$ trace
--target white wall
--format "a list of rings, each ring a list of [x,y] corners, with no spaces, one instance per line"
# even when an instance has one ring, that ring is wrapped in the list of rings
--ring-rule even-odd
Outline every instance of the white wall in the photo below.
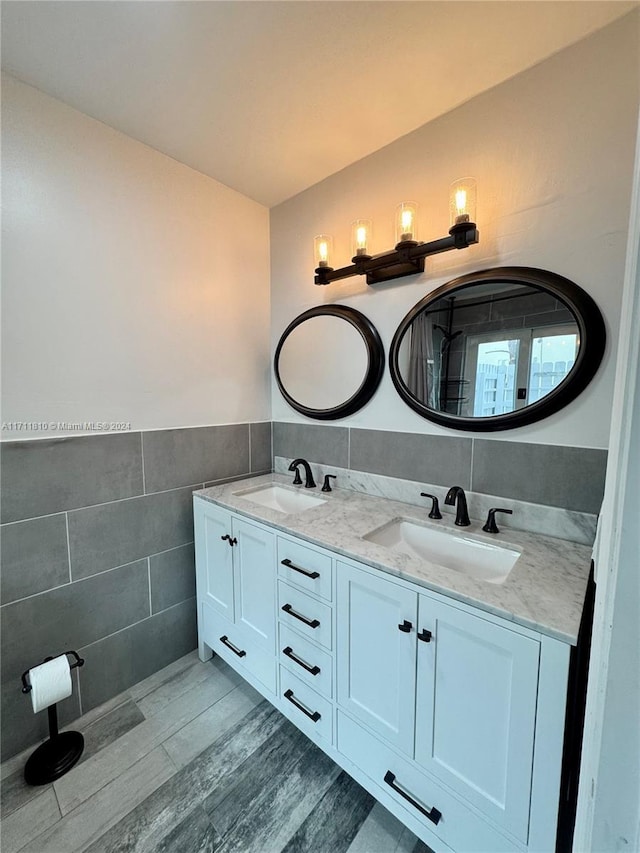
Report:
[[[387,350],[398,322],[419,299],[439,285],[462,274],[492,266],[523,265],[551,270],[574,280],[594,297],[605,316],[609,341],[604,362],[592,384],[567,409],[537,424],[491,435],[492,439],[607,448],[626,240],[638,96],[637,54],[638,48],[637,14],[633,14],[375,153],[272,210],[272,350],[289,321],[306,308],[325,302],[346,303],[364,312],[379,329]],[[451,180],[470,174],[478,179],[478,219],[481,243],[461,253],[451,252],[428,259],[424,276],[367,288],[363,278],[350,278],[322,288],[313,286],[312,239],[318,233],[334,235],[336,267],[350,263],[349,223],[356,218],[372,218],[374,230],[373,253],[393,248],[393,213],[398,202],[411,199],[420,203],[420,239],[428,240],[447,235],[448,224],[448,191]],[[454,433],[424,420],[410,410],[396,394],[387,372],[375,397],[364,409],[342,422],[351,426],[430,433]],[[273,420],[304,421],[273,389]],[[375,109],[375,92],[367,92],[353,111],[353,133],[358,133],[358,110]],[[317,132],[331,134],[330,116],[323,116]]]
[[[3,392],[2,421],[125,421],[135,430],[270,419],[269,346],[269,210],[205,176],[3,74],[3,338],[2,342]],[[3,430],[2,438],[31,438],[44,433]]]

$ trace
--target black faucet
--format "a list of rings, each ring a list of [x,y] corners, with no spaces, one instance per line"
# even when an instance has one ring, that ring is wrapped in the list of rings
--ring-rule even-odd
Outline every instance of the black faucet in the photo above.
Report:
[[[315,488],[316,486],[309,463],[305,459],[299,458],[292,461],[289,467],[289,471],[295,471],[296,473],[293,483],[295,485],[301,485],[302,483],[298,466],[301,465],[304,467],[306,480],[305,484],[305,488]]]
[[[449,490],[444,500],[444,504],[451,506],[456,505],[456,515],[455,524],[458,526],[469,526],[470,522],[467,505],[466,496],[462,487],[458,486],[452,486]]]

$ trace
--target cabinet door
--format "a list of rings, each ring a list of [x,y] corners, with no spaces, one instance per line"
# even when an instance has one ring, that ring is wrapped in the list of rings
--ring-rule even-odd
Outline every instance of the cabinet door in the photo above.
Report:
[[[420,594],[416,720],[416,761],[479,808],[499,825],[524,842],[527,837],[537,690],[539,643],[522,635]],[[423,629],[431,632],[430,642],[420,641]]]
[[[228,540],[221,537],[232,535],[232,525],[231,514],[204,500],[195,498],[194,505],[197,591],[198,601],[206,601],[229,621],[234,622],[234,597],[233,550]]]
[[[246,630],[246,636],[251,638],[268,651],[275,652],[275,535],[271,532],[255,526],[236,517],[233,521],[233,532],[238,544],[233,548],[235,568],[235,623]]]
[[[414,728],[417,594],[385,579],[338,562],[337,569],[337,632],[338,702],[350,713],[408,755],[413,754]]]

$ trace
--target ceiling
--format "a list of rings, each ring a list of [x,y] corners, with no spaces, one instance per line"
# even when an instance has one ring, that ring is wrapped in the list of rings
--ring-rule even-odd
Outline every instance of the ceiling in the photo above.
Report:
[[[466,0],[226,0],[124,0],[6,0],[2,4],[2,66],[13,75],[97,119],[270,207],[279,203],[596,30],[633,8],[636,2],[584,0],[513,2]]]

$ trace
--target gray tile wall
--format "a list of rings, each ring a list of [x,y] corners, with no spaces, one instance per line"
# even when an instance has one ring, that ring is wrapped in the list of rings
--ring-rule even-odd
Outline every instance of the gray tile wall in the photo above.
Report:
[[[74,648],[87,660],[83,668],[74,672],[74,694],[59,705],[61,723],[69,722],[196,647],[195,581],[191,492],[202,484],[271,471],[271,423],[244,424],[1,443],[0,454],[2,473],[1,578],[1,639],[2,752],[4,759],[47,735],[47,713],[32,714],[30,699],[21,693],[20,674],[49,656]]]
[[[301,456],[315,463],[444,486],[459,485],[476,492],[587,513],[599,513],[603,495],[607,456],[606,450],[470,438],[460,435],[442,436],[305,424],[276,422],[273,426],[273,455],[288,458]]]

